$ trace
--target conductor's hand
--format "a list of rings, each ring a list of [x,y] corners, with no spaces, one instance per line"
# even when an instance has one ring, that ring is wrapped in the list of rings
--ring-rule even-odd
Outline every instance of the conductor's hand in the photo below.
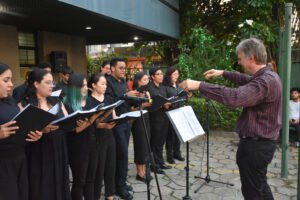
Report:
[[[218,70],[212,69],[207,71],[203,74],[205,78],[206,79],[208,80],[212,77],[218,77],[223,75],[224,71],[225,70]]]
[[[183,89],[184,91],[188,92],[194,90],[198,90],[200,86],[200,83],[202,82],[198,81],[188,79],[183,81],[179,84],[179,87]]]
[[[41,131],[29,131],[31,132],[27,134],[27,136],[26,141],[30,142],[34,142],[39,140],[39,138],[40,140],[43,134]]]
[[[16,125],[16,121],[11,121],[9,122],[8,122],[4,124],[0,125],[0,139],[3,139],[8,137],[13,134],[15,134],[17,129],[19,129],[18,125],[17,127]]]

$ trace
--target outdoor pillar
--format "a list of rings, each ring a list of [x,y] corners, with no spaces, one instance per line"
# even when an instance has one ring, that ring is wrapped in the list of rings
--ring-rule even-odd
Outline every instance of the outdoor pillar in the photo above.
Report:
[[[284,30],[285,28],[284,35],[284,40],[283,45],[284,49],[283,66],[283,77],[282,75],[283,83],[283,92],[282,97],[283,101],[282,130],[282,152],[281,173],[281,177],[287,177],[288,173],[288,157],[289,135],[289,127],[288,114],[289,108],[290,88],[291,66],[291,23],[292,7],[292,3],[286,3],[285,6],[285,20],[284,25],[285,23]]]
[[[283,82],[283,73],[284,67],[283,63],[284,51],[284,45],[283,47],[284,41],[284,27],[280,27],[279,32],[279,49],[278,53],[279,51],[278,58],[279,56],[278,65],[278,72],[282,82]]]

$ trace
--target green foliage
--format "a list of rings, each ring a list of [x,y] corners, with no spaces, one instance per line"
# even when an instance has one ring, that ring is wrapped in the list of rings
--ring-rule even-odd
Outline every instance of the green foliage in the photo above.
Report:
[[[234,47],[241,39],[255,36],[263,40],[267,46],[270,58],[274,58],[277,56],[279,28],[284,25],[283,14],[284,16],[284,3],[289,2],[294,3],[293,12],[299,11],[300,7],[300,0],[230,0],[226,1],[222,0],[213,0],[215,1],[205,0],[201,1],[195,0],[180,0],[181,14],[181,21],[182,33],[184,34],[191,29],[195,27],[202,27],[209,31],[209,33],[215,37],[217,41],[225,43],[230,42]],[[294,45],[295,46],[299,45],[300,39],[300,31],[296,32],[295,31],[296,38]],[[296,31],[295,27],[299,26],[299,13],[298,15],[298,23],[294,23],[292,29]],[[254,23],[246,23],[250,21]]]
[[[203,98],[192,97],[188,102],[193,108],[194,111],[199,121],[203,127],[205,127],[207,110],[207,104],[208,104],[209,108],[208,112],[209,116],[209,125],[211,129],[219,130],[234,131],[237,120],[241,112],[241,109],[235,109],[227,107],[219,103],[214,101],[210,101],[206,104],[206,100]],[[221,120],[218,114],[213,107],[213,106],[216,108],[222,117],[222,119]]]
[[[118,57],[120,56],[124,58],[125,59],[127,59],[128,58],[115,53],[111,54],[108,54],[104,52],[101,52],[101,53],[98,57],[94,58],[92,58],[88,56],[87,59],[87,66],[88,76],[89,78],[92,74],[97,73],[101,71],[100,69],[103,62],[103,61],[110,60],[114,57]]]
[[[181,51],[179,58],[178,66],[182,73],[181,78],[184,79],[189,78],[198,80],[203,78],[203,74],[206,70],[214,68],[215,69],[222,69],[231,70],[234,63],[235,57],[234,49],[230,45],[219,42],[206,30],[202,28],[196,27],[188,31],[181,37],[179,47]],[[223,83],[225,81],[219,79],[218,81]]]

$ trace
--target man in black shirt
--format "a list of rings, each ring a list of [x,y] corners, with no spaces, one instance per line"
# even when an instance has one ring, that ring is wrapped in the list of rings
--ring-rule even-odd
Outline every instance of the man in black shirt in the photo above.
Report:
[[[55,86],[54,91],[59,90],[61,89],[62,91],[60,97],[64,97],[66,94],[68,86],[68,82],[70,74],[74,73],[73,72],[73,71],[70,67],[66,66],[62,67],[60,71],[61,81]]]
[[[129,200],[134,197],[127,191],[132,189],[131,187],[126,185],[126,180],[128,172],[128,149],[130,133],[130,125],[126,122],[118,125],[113,128],[113,132],[115,137],[116,143],[116,175],[115,173],[116,181],[116,194],[123,199],[127,199]],[[105,95],[105,98],[109,98],[113,102],[119,101],[123,95],[128,94],[134,94],[134,92],[129,92],[127,84],[125,80],[125,76],[126,64],[124,59],[120,58],[113,58],[110,63],[112,74],[106,77],[107,79],[107,87]],[[130,111],[129,105],[125,102],[119,106],[115,110],[117,116]]]

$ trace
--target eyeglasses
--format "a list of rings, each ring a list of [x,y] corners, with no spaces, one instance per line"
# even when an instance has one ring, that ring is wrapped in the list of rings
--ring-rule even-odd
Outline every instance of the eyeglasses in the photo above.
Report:
[[[45,81],[44,83],[49,86],[54,87],[55,87],[55,82],[51,81]]]
[[[126,69],[126,67],[118,67],[119,70],[125,71]]]

